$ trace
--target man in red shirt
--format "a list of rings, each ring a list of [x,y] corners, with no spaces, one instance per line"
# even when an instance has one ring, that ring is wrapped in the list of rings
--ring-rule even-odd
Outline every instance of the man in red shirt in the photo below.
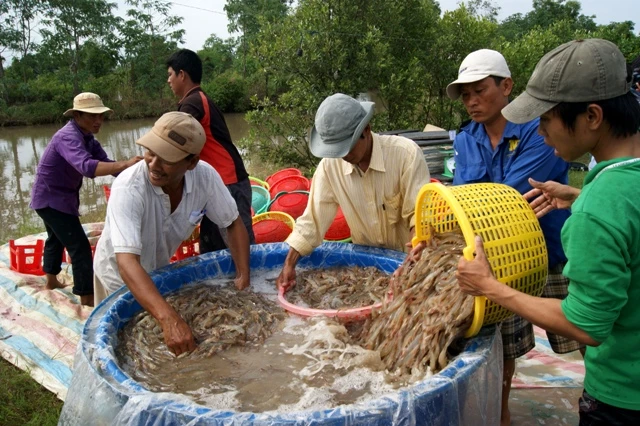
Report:
[[[223,115],[219,109],[200,87],[202,75],[202,61],[196,53],[187,49],[181,49],[170,56],[166,63],[168,70],[168,83],[174,94],[180,98],[178,105],[178,111],[189,113],[198,120],[205,130],[206,141],[200,155],[201,160],[205,161],[216,169],[235,201],[241,218],[247,229],[251,245],[256,242],[252,228],[251,209],[251,201],[252,195],[250,182],[241,156],[237,148],[233,143]],[[225,249],[228,247],[223,236],[217,226],[205,217],[201,222],[200,237],[200,252],[203,253]]]

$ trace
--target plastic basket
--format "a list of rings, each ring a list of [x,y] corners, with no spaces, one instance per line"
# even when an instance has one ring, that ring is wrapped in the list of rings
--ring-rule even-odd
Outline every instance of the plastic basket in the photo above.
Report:
[[[323,316],[333,318],[337,318],[345,320],[354,321],[365,319],[370,316],[372,309],[378,309],[382,307],[382,303],[378,303],[371,305],[357,308],[343,309],[332,309],[324,310],[305,307],[293,304],[287,301],[285,297],[285,291],[283,287],[280,287],[278,294],[278,303],[286,310],[299,316],[308,317]]]
[[[170,260],[171,263],[191,257],[196,256],[200,254],[199,247],[200,230],[200,226],[198,225],[187,239],[182,242]]]
[[[35,275],[43,275],[45,274],[42,269],[42,260],[44,248],[44,240],[37,240],[35,244],[24,244],[17,245],[14,240],[9,240],[10,256],[10,268],[15,271],[26,274]]]
[[[303,214],[306,208],[309,196],[309,191],[294,191],[292,192],[282,192],[277,194],[271,201],[268,208],[268,211],[280,211],[289,214],[294,219],[296,219]]]
[[[252,195],[252,200],[251,205],[256,215],[265,212],[268,208],[271,197],[269,190],[261,186],[255,185],[251,185]]]
[[[328,241],[341,241],[347,239],[351,237],[351,233],[342,210],[339,206],[336,215],[331,225],[325,234],[324,239]]]
[[[475,249],[475,235],[480,235],[484,242],[484,248],[496,278],[501,282],[513,288],[537,297],[542,293],[548,273],[546,244],[538,221],[531,207],[518,191],[504,184],[485,183],[453,186],[449,187],[435,182],[423,186],[418,195],[415,208],[416,224],[416,235],[413,240],[414,246],[420,241],[430,240],[431,228],[436,233],[450,232],[458,229],[462,231],[467,245],[463,250],[464,258],[472,260]],[[476,335],[482,326],[497,323],[511,316],[511,312],[483,297],[475,297],[473,321],[465,336],[470,337]]]
[[[107,203],[110,197],[110,187],[107,185],[103,185],[103,190]]]
[[[269,190],[272,198],[275,198],[276,195],[281,192],[308,191],[309,191],[310,187],[310,182],[306,177],[299,175],[291,176],[285,177],[272,184]]]
[[[269,176],[265,179],[267,184],[270,186],[272,186],[278,181],[286,177],[291,176],[302,176],[302,172],[295,168],[286,168],[278,171]]]
[[[255,237],[256,244],[279,242],[284,242],[293,230],[295,223],[294,219],[289,214],[282,212],[267,212],[254,216],[252,219],[252,225]]]
[[[252,176],[249,176],[250,184],[252,185],[261,186],[268,190],[269,190],[270,186],[268,183],[262,180]]]

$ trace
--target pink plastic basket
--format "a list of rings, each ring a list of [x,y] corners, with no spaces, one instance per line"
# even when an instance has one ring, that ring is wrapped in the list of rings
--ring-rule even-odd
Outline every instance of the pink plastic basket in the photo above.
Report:
[[[355,321],[364,319],[371,315],[372,310],[381,308],[382,304],[379,303],[372,305],[356,308],[337,310],[325,310],[302,307],[302,306],[292,304],[285,299],[285,290],[281,287],[278,294],[278,302],[284,309],[294,314],[305,317],[323,316],[333,318],[338,318],[344,320]]]

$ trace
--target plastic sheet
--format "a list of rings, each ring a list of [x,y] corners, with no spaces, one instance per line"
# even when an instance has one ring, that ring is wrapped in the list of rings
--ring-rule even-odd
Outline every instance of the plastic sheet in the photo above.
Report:
[[[61,415],[59,425],[210,425],[441,425],[499,424],[502,359],[500,335],[493,326],[485,328],[478,337],[468,341],[462,353],[452,360],[449,366],[436,375],[393,393],[361,403],[341,406],[320,411],[305,411],[293,413],[252,413],[210,409],[196,404],[183,395],[150,392],[134,381],[118,367],[113,349],[117,339],[117,331],[142,308],[124,287],[97,306],[86,323],[76,355],[73,377]],[[350,265],[373,266],[388,272],[394,271],[404,258],[404,253],[347,244],[326,243],[299,262],[300,267],[325,267]],[[150,274],[162,294],[175,290],[188,283],[233,274],[233,266],[228,250],[195,257],[170,265]],[[251,269],[268,269],[281,268],[288,250],[286,243],[251,246]]]

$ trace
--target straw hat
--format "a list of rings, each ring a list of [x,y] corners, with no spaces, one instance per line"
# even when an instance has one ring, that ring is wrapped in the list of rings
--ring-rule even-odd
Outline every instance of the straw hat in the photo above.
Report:
[[[95,114],[99,114],[107,112],[113,112],[109,107],[105,107],[101,99],[97,94],[89,92],[84,92],[77,95],[74,99],[73,104],[73,108],[69,109],[62,114],[66,117],[71,117],[73,112],[74,111],[78,111],[90,113]]]

